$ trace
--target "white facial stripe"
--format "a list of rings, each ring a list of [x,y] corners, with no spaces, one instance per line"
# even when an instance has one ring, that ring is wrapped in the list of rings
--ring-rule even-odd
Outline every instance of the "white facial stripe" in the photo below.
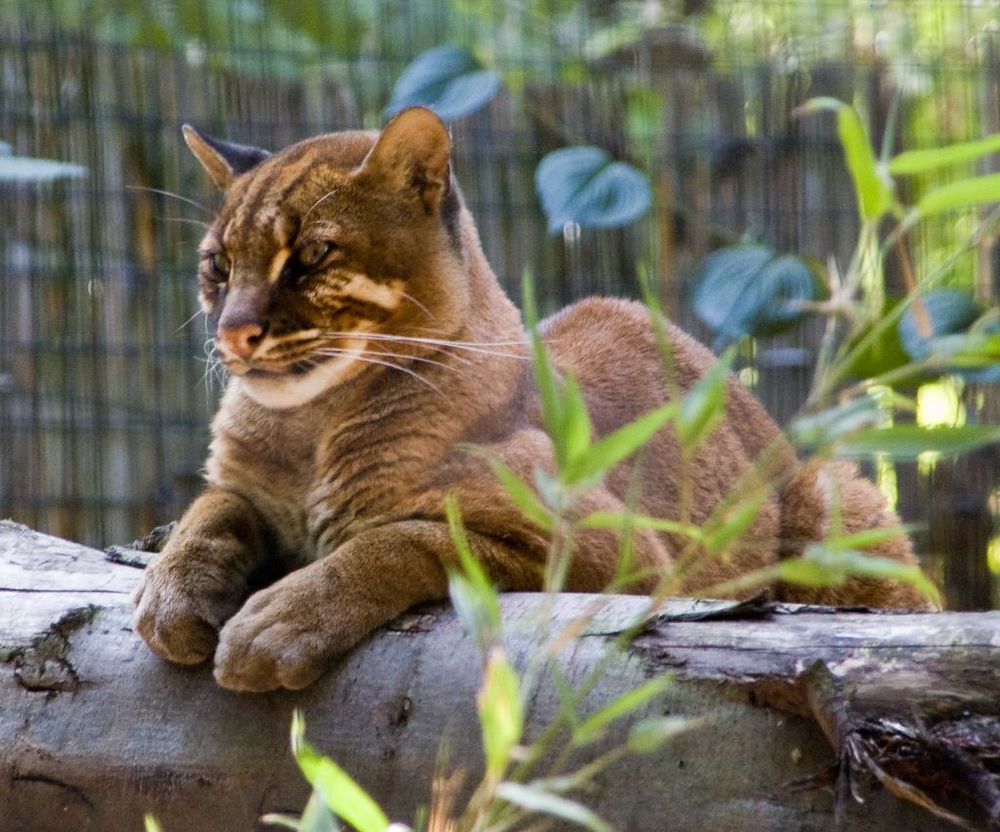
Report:
[[[349,378],[365,366],[356,360],[367,344],[366,339],[351,339],[344,344],[345,354],[323,362],[304,374],[292,375],[238,377],[233,379],[248,396],[266,408],[280,410],[301,406]]]
[[[280,277],[286,263],[292,252],[287,248],[281,248],[275,255],[270,265],[268,272],[268,282],[272,284],[276,283]]]
[[[394,281],[390,284],[377,283],[365,274],[358,272],[347,272],[348,281],[340,291],[341,294],[352,297],[357,300],[389,310],[395,309],[398,305],[401,298],[398,292],[399,281]]]

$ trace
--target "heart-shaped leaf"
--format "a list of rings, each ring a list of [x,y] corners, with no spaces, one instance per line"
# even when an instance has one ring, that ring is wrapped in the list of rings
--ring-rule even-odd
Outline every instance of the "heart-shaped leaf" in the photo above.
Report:
[[[447,46],[427,50],[413,60],[405,69],[395,84],[390,102],[385,109],[385,115],[391,116],[411,106],[424,106],[431,109],[443,120],[454,120],[470,114],[486,104],[499,90],[501,80],[497,73],[483,68],[468,50]]]
[[[649,209],[652,199],[650,185],[646,175],[631,165],[620,161],[613,161],[605,150],[592,146],[575,146],[554,151],[543,157],[536,170],[535,179],[536,189],[547,217],[549,233],[559,233],[567,223],[575,223],[587,228],[611,228],[629,224],[643,216]]]
[[[717,334],[720,341],[727,342],[743,336],[771,334],[794,325],[805,315],[801,303],[815,299],[818,294],[817,282],[811,270],[802,260],[791,255],[780,255],[769,247],[757,245],[742,245],[720,249],[709,256],[702,266],[694,296],[694,308],[697,315]]]
[[[918,299],[904,312],[898,324],[899,337],[904,350],[914,360],[923,360],[933,352],[934,339],[963,332],[976,320],[981,311],[971,292],[951,289],[939,289],[927,293]],[[915,304],[920,304],[926,315],[926,321],[931,327],[930,337],[921,332],[921,313]]]

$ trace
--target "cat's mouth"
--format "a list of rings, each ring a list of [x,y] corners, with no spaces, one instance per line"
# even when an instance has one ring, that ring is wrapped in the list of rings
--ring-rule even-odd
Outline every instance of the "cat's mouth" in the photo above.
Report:
[[[317,359],[302,360],[282,367],[254,367],[251,361],[249,368],[240,374],[245,378],[271,378],[288,375],[295,376],[303,376],[326,361],[328,357],[321,357]]]
[[[329,360],[332,356],[318,355],[311,357],[288,361],[277,361],[258,358],[250,358],[246,359],[228,356],[222,357],[222,362],[230,373],[236,376],[249,379],[272,379],[288,376],[304,376]]]

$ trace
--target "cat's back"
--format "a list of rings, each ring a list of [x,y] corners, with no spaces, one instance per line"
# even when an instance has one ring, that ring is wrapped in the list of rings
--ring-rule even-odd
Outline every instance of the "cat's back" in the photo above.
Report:
[[[540,330],[554,363],[561,371],[573,373],[583,388],[593,424],[598,435],[614,429],[659,405],[671,394],[673,384],[683,393],[687,393],[716,361],[716,356],[692,336],[673,324],[665,324],[669,353],[666,365],[653,330],[648,309],[642,303],[616,298],[592,297],[569,306],[542,322]],[[757,399],[732,375],[727,382],[727,429],[734,432],[750,457],[754,457],[780,436],[780,430]]]

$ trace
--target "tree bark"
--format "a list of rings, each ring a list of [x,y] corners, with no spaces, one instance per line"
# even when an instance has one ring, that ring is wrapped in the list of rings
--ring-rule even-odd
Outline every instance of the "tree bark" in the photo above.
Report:
[[[583,632],[560,653],[557,661],[572,684],[579,684],[612,650],[608,667],[585,700],[584,715],[667,669],[676,680],[636,716],[668,714],[706,718],[655,753],[629,756],[599,777],[597,790],[581,798],[620,830],[926,830],[956,828],[944,815],[975,829],[997,828],[1000,748],[1000,613],[878,614],[768,604],[674,600],[651,613],[648,600],[636,596],[504,595],[502,604],[509,654],[523,668],[548,638],[588,614]],[[154,812],[167,832],[254,829],[262,812],[300,812],[309,794],[287,747],[292,709],[306,712],[309,740],[336,760],[378,799],[392,819],[410,822],[418,806],[426,805],[442,741],[448,745],[448,769],[466,771],[466,789],[474,786],[483,767],[474,697],[481,681],[482,655],[446,604],[411,612],[366,640],[309,690],[241,696],[216,687],[208,668],[183,669],[158,660],[130,630],[130,596],[141,571],[98,552],[3,521],[0,525],[0,830],[140,830],[143,812]],[[561,701],[547,676],[528,698],[528,740],[554,719]],[[575,758],[583,761],[622,741],[628,726],[622,723]],[[617,636],[641,619],[642,633],[624,644]]]

